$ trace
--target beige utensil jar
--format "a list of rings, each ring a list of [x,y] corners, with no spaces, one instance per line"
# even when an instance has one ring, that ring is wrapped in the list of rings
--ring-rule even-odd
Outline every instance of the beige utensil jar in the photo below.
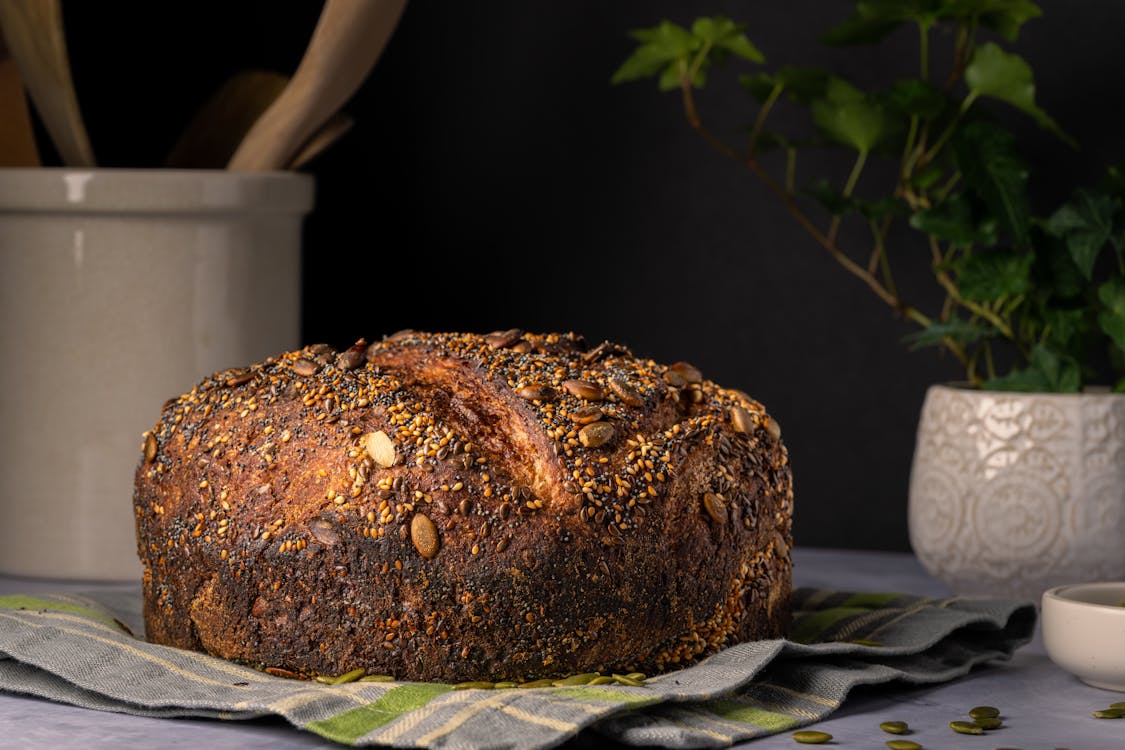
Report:
[[[213,371],[246,365],[298,345],[300,334],[301,223],[313,206],[313,178],[286,172],[244,173],[199,170],[0,169],[0,573],[19,576],[92,580],[137,580],[142,573],[136,554],[132,489],[144,433],[156,424],[165,401],[184,392]]]

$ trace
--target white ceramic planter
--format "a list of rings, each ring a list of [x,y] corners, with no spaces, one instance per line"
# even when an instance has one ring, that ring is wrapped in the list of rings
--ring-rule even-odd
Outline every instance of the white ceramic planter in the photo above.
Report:
[[[987,392],[938,385],[929,388],[922,410],[911,476],[908,514],[911,545],[925,568],[959,593],[1039,599],[1045,589],[1065,583],[1125,579],[1125,394],[1033,394]]]
[[[312,204],[312,178],[290,173],[237,174],[218,171],[0,169],[0,423],[0,572],[17,575],[97,579],[135,579],[139,574],[131,506],[132,486],[143,431],[153,427],[164,401],[179,394],[213,371],[246,364],[298,344],[299,337],[301,223]]]

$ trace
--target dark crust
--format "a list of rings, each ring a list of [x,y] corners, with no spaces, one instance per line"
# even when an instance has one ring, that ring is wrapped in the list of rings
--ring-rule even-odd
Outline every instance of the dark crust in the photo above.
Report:
[[[168,405],[146,440],[136,478],[135,505],[139,554],[144,565],[144,613],[148,640],[305,675],[342,673],[357,668],[406,680],[529,679],[594,671],[657,673],[690,663],[737,641],[784,636],[789,616],[792,491],[788,457],[775,422],[749,396],[705,381],[693,383],[695,368],[659,365],[608,343],[589,351],[574,334],[531,335],[516,331],[487,335],[405,333],[339,354],[322,345],[284,354],[243,370],[219,372]],[[613,431],[607,443],[589,445],[570,413],[596,405]],[[418,513],[432,520],[440,545],[430,558],[411,539],[411,522]],[[380,430],[396,445],[396,463],[384,468],[367,452],[367,436]],[[609,380],[625,382],[636,405],[624,404]],[[591,382],[580,398],[567,389],[568,380]],[[524,400],[533,385],[546,400]]]

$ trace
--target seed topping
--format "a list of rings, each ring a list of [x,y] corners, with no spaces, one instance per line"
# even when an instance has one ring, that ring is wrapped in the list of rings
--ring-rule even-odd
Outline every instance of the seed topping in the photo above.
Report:
[[[376,464],[385,468],[393,466],[398,458],[395,446],[390,437],[383,430],[366,434],[364,441],[365,451]]]
[[[430,518],[424,514],[418,513],[412,518],[410,529],[411,541],[418,552],[426,559],[432,559],[438,553],[440,542],[436,527]]]
[[[601,421],[588,424],[581,429],[578,434],[578,439],[584,447],[591,448],[602,446],[608,442],[613,438],[614,432],[612,425],[607,422]]]

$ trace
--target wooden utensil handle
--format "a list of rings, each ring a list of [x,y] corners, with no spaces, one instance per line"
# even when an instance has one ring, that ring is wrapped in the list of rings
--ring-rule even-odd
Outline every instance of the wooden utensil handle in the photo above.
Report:
[[[289,85],[249,132],[230,162],[229,169],[246,171],[282,169],[289,163],[300,146],[351,97],[370,72],[389,38],[406,4],[405,0],[327,0],[305,53]]]

